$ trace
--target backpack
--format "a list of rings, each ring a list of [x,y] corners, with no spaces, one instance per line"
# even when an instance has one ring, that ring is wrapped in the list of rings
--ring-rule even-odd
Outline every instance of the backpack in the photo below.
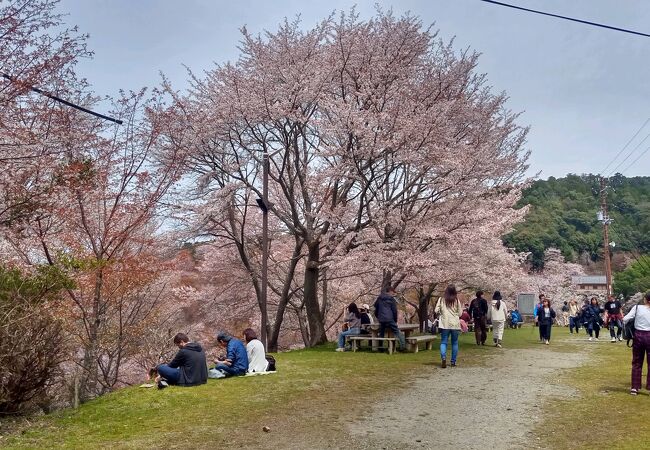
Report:
[[[266,359],[268,363],[268,365],[266,371],[268,372],[272,372],[276,371],[276,361],[274,357],[270,355],[266,355]]]
[[[636,315],[638,311],[638,305],[635,305],[635,311],[634,318],[625,323],[623,330],[623,337],[627,342],[627,346],[630,347],[630,341],[633,341],[635,333],[635,325]]]

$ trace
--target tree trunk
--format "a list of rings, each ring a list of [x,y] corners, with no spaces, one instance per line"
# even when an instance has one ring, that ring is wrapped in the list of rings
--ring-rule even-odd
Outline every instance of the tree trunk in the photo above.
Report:
[[[428,308],[432,293],[435,288],[435,284],[431,283],[426,289],[422,287],[418,289],[418,318],[420,326],[420,331],[424,332],[426,327],[426,323],[428,319]]]
[[[97,395],[98,373],[98,367],[97,362],[99,339],[99,330],[101,322],[101,292],[103,284],[103,269],[99,268],[95,278],[95,282],[91,315],[87,320],[88,333],[88,341],[85,346],[82,367],[83,371],[80,383],[80,400],[84,402],[93,398]]]
[[[318,297],[320,242],[311,242],[307,244],[308,250],[308,258],[304,278],[304,299],[310,336],[309,347],[327,342],[323,317],[321,313]]]

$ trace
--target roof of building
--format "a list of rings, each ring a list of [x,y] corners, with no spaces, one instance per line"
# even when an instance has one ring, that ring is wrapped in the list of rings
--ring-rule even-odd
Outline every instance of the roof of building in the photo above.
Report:
[[[575,284],[591,284],[596,285],[600,284],[603,285],[607,284],[606,276],[574,276],[571,281]]]

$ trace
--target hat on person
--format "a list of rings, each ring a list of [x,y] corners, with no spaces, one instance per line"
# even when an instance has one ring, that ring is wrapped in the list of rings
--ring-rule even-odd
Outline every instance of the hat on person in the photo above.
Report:
[[[500,291],[495,291],[492,297],[492,300],[501,300],[502,298]]]
[[[366,311],[370,311],[368,310],[370,309],[368,304],[361,304],[360,310],[361,309]]]

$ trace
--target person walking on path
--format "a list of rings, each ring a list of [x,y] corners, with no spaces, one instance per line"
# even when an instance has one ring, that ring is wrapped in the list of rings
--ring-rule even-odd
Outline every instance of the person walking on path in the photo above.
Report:
[[[505,323],[507,316],[507,308],[505,302],[502,302],[502,297],[499,291],[495,291],[493,295],[491,304],[488,313],[488,319],[491,320],[493,329],[493,340],[496,347],[501,348]]]
[[[538,308],[537,313],[537,319],[540,329],[541,336],[543,341],[546,345],[549,345],[551,336],[551,331],[552,325],[556,317],[556,314],[550,304],[550,299],[543,298],[541,308]]]
[[[579,324],[579,318],[580,310],[577,301],[573,298],[569,303],[569,323],[570,333],[573,334],[574,328],[577,335],[580,327]]]
[[[624,318],[623,321],[626,325],[630,321],[634,321],[634,326],[635,330],[632,351],[633,356],[632,361],[630,394],[637,395],[641,388],[643,364],[645,356],[648,355],[648,359],[647,363],[650,367],[650,292],[646,292],[644,299],[644,303],[633,307]],[[646,379],[646,389],[650,390],[650,372],[649,370]]]
[[[539,311],[542,307],[543,301],[545,299],[545,295],[543,294],[539,294],[538,299],[539,297],[539,301],[535,306],[533,311],[534,319],[535,317],[534,322],[535,326],[539,327],[539,340],[543,342],[542,332],[538,319],[538,315]]]
[[[474,330],[477,345],[484,345],[487,338],[487,325],[488,303],[483,297],[483,291],[476,291],[476,298],[470,303],[469,310],[470,315],[474,321]]]
[[[451,337],[452,352],[451,359],[451,367],[456,366],[458,351],[458,339],[461,331],[460,324],[460,316],[462,313],[462,306],[458,298],[456,289],[454,285],[448,285],[444,293],[444,297],[438,300],[435,310],[439,318],[439,325],[441,336],[440,350],[441,360],[441,367],[446,369],[447,361],[447,342],[449,337]]]
[[[361,314],[355,302],[353,302],[348,306],[347,310],[347,314],[345,318],[345,325],[347,325],[347,329],[339,333],[338,338],[338,347],[335,351],[340,352],[345,351],[345,340],[346,336],[350,336],[357,335],[361,334]]]
[[[375,314],[380,325],[379,336],[383,338],[385,334],[385,329],[390,329],[394,335],[399,341],[401,351],[405,351],[406,347],[404,334],[399,329],[397,323],[398,316],[397,313],[397,305],[394,296],[396,292],[392,286],[388,286],[385,291],[376,300],[374,304],[375,310]]]
[[[610,295],[607,302],[605,303],[604,308],[608,315],[608,324],[611,338],[611,342],[622,341],[623,315],[621,311],[622,306],[621,302],[612,295]],[[615,326],[617,329],[615,334],[614,330]]]
[[[589,304],[588,304],[583,307],[582,314],[583,324],[589,335],[589,342],[594,339],[598,340],[602,321],[601,315],[602,311],[599,305],[596,297],[592,297]]]

